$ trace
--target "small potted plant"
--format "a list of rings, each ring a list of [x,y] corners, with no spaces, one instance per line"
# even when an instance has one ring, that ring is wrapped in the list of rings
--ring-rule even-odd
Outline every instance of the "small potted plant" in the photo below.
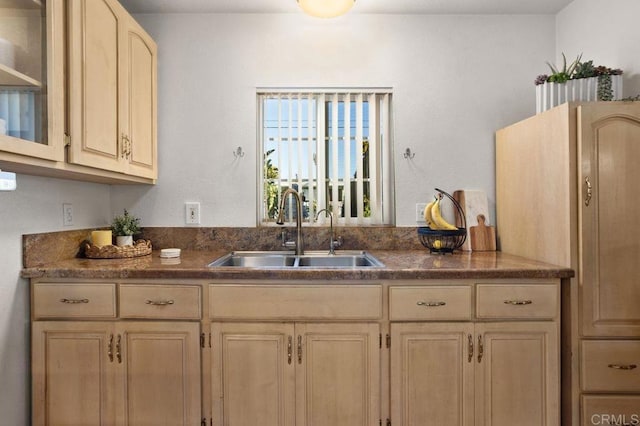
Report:
[[[140,219],[132,215],[124,208],[124,215],[116,216],[113,220],[111,228],[116,238],[116,242],[117,246],[122,246],[133,245],[133,235],[140,233]]]
[[[565,102],[574,101],[610,101],[622,98],[622,70],[609,68],[604,66],[594,66],[593,61],[582,61],[582,54],[567,66],[566,56],[562,53],[563,63],[561,68],[547,62],[551,72],[550,76],[546,74],[539,75],[535,80],[536,90],[536,112],[539,113]]]

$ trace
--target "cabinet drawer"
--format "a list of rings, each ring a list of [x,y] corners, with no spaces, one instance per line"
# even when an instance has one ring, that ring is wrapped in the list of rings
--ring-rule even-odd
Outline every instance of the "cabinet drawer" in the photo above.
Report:
[[[605,425],[640,425],[640,396],[636,395],[582,395],[582,426]]]
[[[116,318],[116,283],[76,283],[72,284],[50,283],[35,283],[33,287],[33,318]]]
[[[581,367],[582,387],[584,391],[640,392],[640,341],[601,341],[582,341],[582,363]]]
[[[201,319],[201,305],[200,286],[163,285],[123,284],[120,288],[120,318],[147,318],[170,319]]]
[[[558,315],[558,288],[555,284],[507,285],[478,284],[477,288],[476,303],[476,316],[481,319],[506,318],[531,319],[555,319]]]
[[[209,311],[211,318],[222,319],[379,319],[382,315],[382,287],[378,285],[343,286],[307,284],[293,285],[211,285],[209,292]]]
[[[409,286],[405,287],[390,287],[389,292],[389,320],[471,320],[472,292],[471,286],[444,286],[422,287]]]

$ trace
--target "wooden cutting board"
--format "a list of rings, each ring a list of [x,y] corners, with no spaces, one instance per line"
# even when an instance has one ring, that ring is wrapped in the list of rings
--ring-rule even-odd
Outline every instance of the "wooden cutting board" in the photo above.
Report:
[[[482,214],[485,218],[485,224],[490,224],[491,222],[489,214],[487,195],[483,190],[456,190],[453,194],[454,199],[459,203],[466,219],[467,237],[461,249],[465,251],[472,250],[471,245],[471,238],[470,231],[471,227],[479,225],[476,220],[478,215]],[[462,219],[456,209],[456,226],[461,226]]]
[[[486,217],[482,214],[478,214],[477,219],[478,225],[470,227],[470,245],[472,251],[496,251],[496,240],[495,227],[491,226],[486,226]]]

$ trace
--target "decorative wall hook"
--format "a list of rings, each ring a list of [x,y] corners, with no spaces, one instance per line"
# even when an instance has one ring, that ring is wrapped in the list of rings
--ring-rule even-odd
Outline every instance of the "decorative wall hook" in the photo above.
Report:
[[[233,153],[234,157],[239,158],[240,158],[244,157],[245,153],[242,148],[241,146],[238,146],[234,152],[233,150]]]
[[[412,153],[410,148],[406,148],[406,149],[403,155],[405,159],[412,159],[415,157],[415,153]]]

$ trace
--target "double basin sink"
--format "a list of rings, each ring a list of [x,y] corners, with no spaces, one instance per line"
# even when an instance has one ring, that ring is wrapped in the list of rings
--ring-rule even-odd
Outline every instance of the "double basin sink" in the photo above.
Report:
[[[208,265],[210,267],[234,267],[257,268],[281,268],[285,269],[296,268],[336,268],[341,269],[360,268],[383,267],[385,265],[366,251],[342,251],[342,250],[330,255],[327,251],[307,251],[301,255],[296,255],[291,252],[269,251],[235,251],[227,254],[217,259]]]

